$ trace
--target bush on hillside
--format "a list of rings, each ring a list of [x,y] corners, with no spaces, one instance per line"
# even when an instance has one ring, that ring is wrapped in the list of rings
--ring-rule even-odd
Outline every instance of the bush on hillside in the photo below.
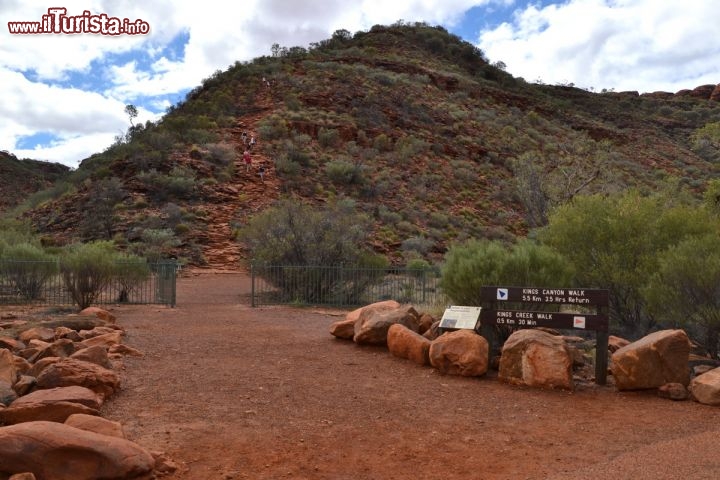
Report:
[[[382,274],[381,268],[387,267],[387,260],[371,253],[362,247],[370,231],[369,218],[355,212],[353,202],[339,201],[322,208],[316,208],[291,199],[285,199],[252,219],[239,233],[239,238],[249,250],[254,264],[259,265],[258,273],[278,289],[283,300],[310,303],[334,301],[338,303],[355,303],[366,287]],[[357,270],[353,267],[372,267],[365,270]],[[341,265],[351,267],[345,270],[341,269]]]
[[[325,172],[328,177],[333,183],[346,185],[361,184],[364,182],[363,169],[362,165],[352,163],[343,159],[338,159],[327,163],[325,166]]]
[[[196,175],[191,169],[180,166],[176,166],[166,175],[159,172],[153,169],[147,172],[140,172],[136,178],[145,184],[151,195],[161,201],[170,198],[192,198],[195,192],[196,180]]]

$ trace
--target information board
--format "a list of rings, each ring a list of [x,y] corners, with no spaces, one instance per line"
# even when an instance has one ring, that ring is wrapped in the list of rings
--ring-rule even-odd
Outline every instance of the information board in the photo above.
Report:
[[[445,310],[438,327],[442,329],[470,329],[474,330],[476,328],[481,312],[481,307],[465,306],[451,306]]]
[[[484,308],[481,313],[481,329],[486,338],[494,338],[493,329],[498,326],[506,326],[514,328],[548,327],[558,329],[574,329],[596,331],[595,375],[597,383],[602,385],[606,383],[608,360],[608,321],[609,291],[604,289],[527,287],[483,286],[480,293]],[[562,312],[534,311],[543,309],[545,305],[559,305],[554,309]],[[597,313],[586,313],[594,310]]]

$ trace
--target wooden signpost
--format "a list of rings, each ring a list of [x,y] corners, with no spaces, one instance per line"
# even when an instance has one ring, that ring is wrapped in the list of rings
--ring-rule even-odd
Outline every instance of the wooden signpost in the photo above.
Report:
[[[607,308],[609,304],[608,290],[595,289],[549,289],[533,287],[512,287],[486,286],[481,288],[481,301],[490,308],[482,308],[480,315],[480,322],[484,337],[489,341],[493,338],[492,331],[493,326],[505,326],[521,328],[546,327],[560,329],[574,329],[591,330],[596,332],[595,376],[597,384],[605,385],[607,380],[608,352],[608,325]],[[562,312],[511,309],[510,307],[518,304],[539,306],[551,304],[563,306]],[[594,313],[584,313],[589,310],[594,310]]]

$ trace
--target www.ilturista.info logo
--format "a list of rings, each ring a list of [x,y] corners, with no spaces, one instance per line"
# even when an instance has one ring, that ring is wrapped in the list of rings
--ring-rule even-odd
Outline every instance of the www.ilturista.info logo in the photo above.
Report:
[[[11,34],[84,34],[119,35],[144,35],[149,33],[150,25],[141,19],[131,21],[127,18],[111,17],[104,13],[100,14],[93,14],[88,10],[83,11],[82,15],[68,16],[66,8],[59,7],[47,8],[47,14],[43,15],[41,21],[20,21],[8,22],[8,29]]]

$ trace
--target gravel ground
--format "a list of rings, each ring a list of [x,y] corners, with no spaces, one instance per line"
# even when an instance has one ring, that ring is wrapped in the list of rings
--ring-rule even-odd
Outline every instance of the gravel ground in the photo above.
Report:
[[[127,331],[126,343],[146,354],[141,358],[127,358],[122,372],[123,390],[104,406],[103,416],[123,422],[128,437],[151,450],[164,451],[181,467],[169,479],[275,479],[279,478],[343,480],[430,479],[715,479],[720,477],[717,443],[720,438],[720,409],[689,402],[671,402],[646,392],[620,393],[613,388],[585,384],[573,392],[535,390],[498,383],[493,373],[481,378],[463,378],[441,375],[435,370],[392,357],[385,348],[367,348],[333,338],[327,327],[346,312],[278,307],[249,308],[249,279],[240,274],[195,274],[179,280],[177,308],[126,306],[111,308]]]

